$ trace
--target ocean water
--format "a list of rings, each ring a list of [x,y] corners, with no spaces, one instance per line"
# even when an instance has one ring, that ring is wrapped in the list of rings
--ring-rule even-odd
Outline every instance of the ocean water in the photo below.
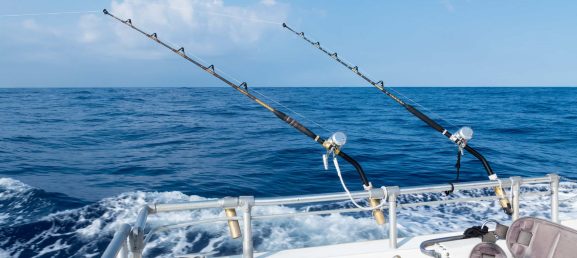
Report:
[[[198,200],[227,196],[250,195],[261,197],[343,191],[334,170],[324,171],[321,147],[242,95],[229,88],[78,88],[74,89],[0,89],[0,257],[98,257],[109,242],[115,229],[122,223],[134,221],[139,207],[147,203]],[[453,132],[464,124],[476,130],[471,145],[485,156],[502,179],[511,176],[541,176],[552,172],[575,179],[577,170],[577,88],[440,88],[396,88],[400,93],[427,108],[422,110]],[[374,186],[391,185],[405,186],[449,182],[455,178],[456,147],[374,88],[255,88],[274,106],[297,119],[316,133],[326,137],[338,130],[349,135],[344,151],[361,163]],[[386,238],[387,228],[376,227],[368,213],[256,221],[254,225],[256,250],[273,250]],[[401,209],[399,213],[400,235],[405,236],[442,231],[458,231],[487,218],[506,219],[495,202],[485,202]],[[196,252],[214,252],[218,254],[235,254],[241,251],[241,240],[228,239],[225,224],[214,224],[162,233],[152,238],[145,255],[149,257]],[[221,209],[156,215],[150,217],[152,226],[222,215]],[[480,163],[469,154],[463,157],[461,181],[485,180],[486,175]],[[548,198],[535,197],[522,205],[522,215],[547,216]],[[336,206],[349,207],[349,202],[313,205],[257,208],[256,213],[287,212]],[[354,170],[341,161],[345,180],[352,190],[361,190],[361,184]],[[577,218],[577,203],[568,201],[561,203],[561,218]],[[577,184],[562,183],[561,200],[576,194]],[[446,197],[438,195],[402,196],[401,202],[420,199],[433,200]],[[473,196],[490,194],[490,191],[472,191],[455,194]],[[529,191],[543,188],[536,186],[523,190]]]

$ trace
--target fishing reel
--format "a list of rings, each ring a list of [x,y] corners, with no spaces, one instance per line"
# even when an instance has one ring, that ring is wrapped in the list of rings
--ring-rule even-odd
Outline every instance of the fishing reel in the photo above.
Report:
[[[459,152],[463,155],[463,150],[466,146],[468,141],[472,139],[473,135],[473,131],[470,127],[464,126],[455,133],[450,137],[450,140],[457,144],[459,148]]]
[[[332,154],[333,158],[339,152],[341,148],[346,142],[347,138],[345,134],[341,132],[335,132],[328,139],[324,141],[323,145],[326,149],[327,150],[326,154],[323,154],[323,163],[325,170],[328,170],[328,157]]]
[[[452,141],[458,146],[457,158],[455,166],[456,170],[456,176],[455,181],[457,182],[459,181],[461,164],[461,158],[464,154],[464,149],[470,139],[471,141],[473,134],[473,130],[469,127],[465,126],[460,129],[449,138]],[[451,182],[452,189],[448,191],[445,191],[445,194],[448,195],[454,191],[454,187]]]

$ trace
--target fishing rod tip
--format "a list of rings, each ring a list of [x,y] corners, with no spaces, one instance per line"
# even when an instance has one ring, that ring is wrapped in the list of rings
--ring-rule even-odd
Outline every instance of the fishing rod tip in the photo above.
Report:
[[[103,9],[103,13],[105,14],[109,14],[109,12],[105,9]]]
[[[282,25],[284,28],[289,27],[286,25],[287,24],[283,22]]]

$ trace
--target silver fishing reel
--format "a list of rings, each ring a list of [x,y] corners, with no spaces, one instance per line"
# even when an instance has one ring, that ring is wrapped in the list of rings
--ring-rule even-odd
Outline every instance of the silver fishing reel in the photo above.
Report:
[[[472,139],[474,133],[471,127],[464,126],[456,132],[450,137],[450,140],[457,144],[459,146],[459,150],[462,152],[466,145],[468,141]]]
[[[347,138],[345,134],[341,132],[336,132],[332,134],[330,138],[326,140],[323,144],[327,149],[327,150],[326,154],[323,154],[323,163],[325,170],[328,170],[328,156],[332,154],[334,158],[335,153],[334,152],[335,148],[336,148],[340,149],[346,142]]]

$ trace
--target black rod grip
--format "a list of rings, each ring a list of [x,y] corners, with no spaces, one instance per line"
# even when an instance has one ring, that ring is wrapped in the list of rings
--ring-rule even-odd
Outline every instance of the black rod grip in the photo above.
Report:
[[[318,136],[310,130],[298,122],[298,121],[282,112],[275,109],[273,112],[276,116],[288,124],[295,128],[302,133],[315,140]]]
[[[407,104],[402,105],[411,113],[417,117],[431,127],[436,130],[442,133],[447,130],[443,127],[423,113],[415,108],[411,105]],[[451,135],[447,136],[450,137],[450,136]]]

